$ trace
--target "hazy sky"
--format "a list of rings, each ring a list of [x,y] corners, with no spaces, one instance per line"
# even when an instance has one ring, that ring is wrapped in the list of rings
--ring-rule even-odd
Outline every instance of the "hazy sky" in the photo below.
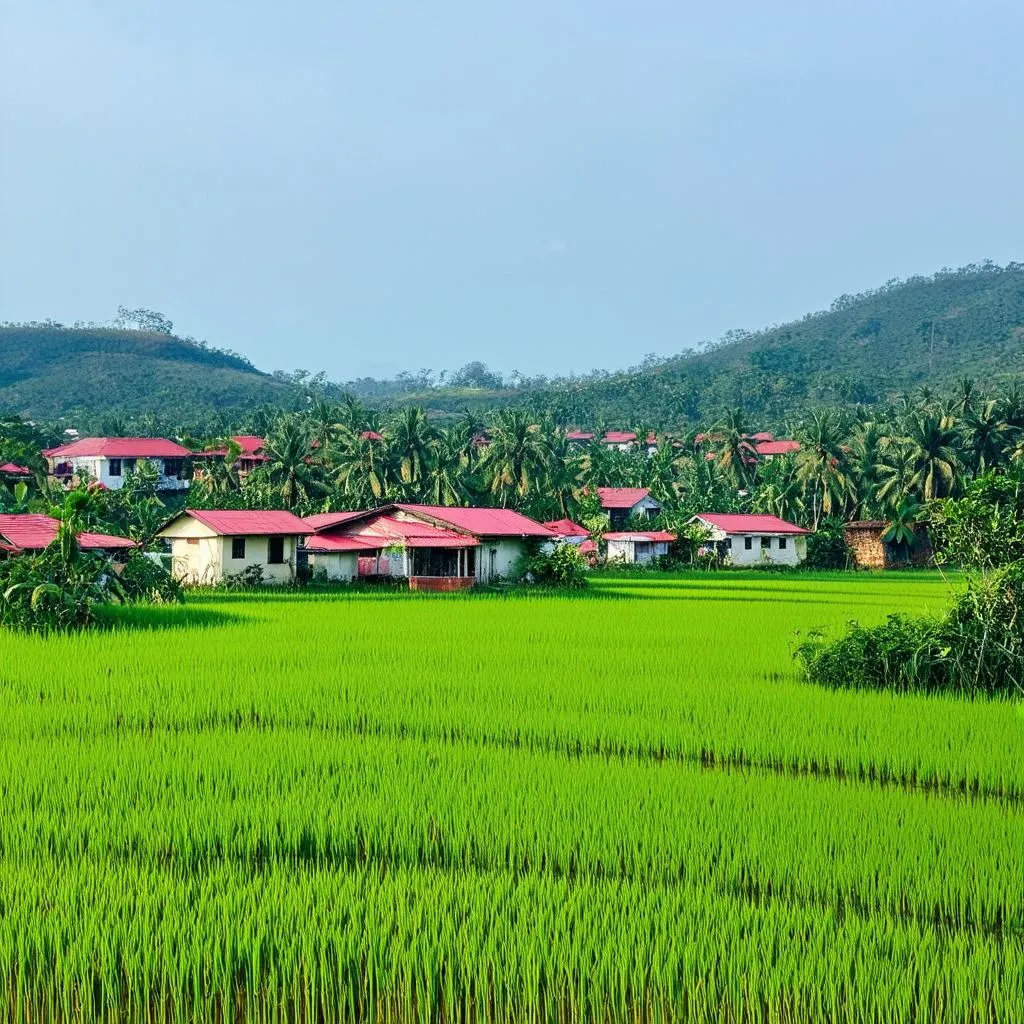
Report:
[[[243,352],[265,369],[324,368],[333,379],[422,367],[451,368],[478,357],[505,371],[558,372],[634,364],[646,353],[670,354],[736,326],[755,328],[825,306],[837,295],[952,264],[1024,258],[1024,4],[1017,0],[735,0],[731,3],[432,0],[428,3],[250,0],[0,0],[0,319],[110,320],[118,304],[162,310],[182,331]]]

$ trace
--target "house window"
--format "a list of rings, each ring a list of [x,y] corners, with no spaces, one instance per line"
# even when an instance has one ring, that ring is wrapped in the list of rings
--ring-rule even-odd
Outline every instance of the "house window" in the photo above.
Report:
[[[163,460],[163,475],[166,477],[175,477],[180,478],[182,469],[182,460],[175,458]]]
[[[119,458],[112,458],[109,460],[108,473],[109,477],[122,477],[122,460]]]
[[[123,467],[126,473],[130,473],[135,471],[137,462],[137,459],[133,458],[123,459]]]
[[[237,560],[244,559],[246,555],[246,541],[245,537],[234,537],[232,540],[231,556],[233,560]]]
[[[771,538],[766,536],[761,536],[761,549],[766,550],[771,548]]]
[[[779,550],[785,550],[787,546],[787,538],[781,536],[778,540],[778,546]]]
[[[725,549],[730,550],[732,549],[732,538],[730,537],[725,539],[724,544]]]
[[[270,537],[268,540],[268,564],[277,565],[284,563],[284,537]]]
[[[744,544],[745,550],[752,550],[753,546],[753,537],[748,536],[744,538]]]

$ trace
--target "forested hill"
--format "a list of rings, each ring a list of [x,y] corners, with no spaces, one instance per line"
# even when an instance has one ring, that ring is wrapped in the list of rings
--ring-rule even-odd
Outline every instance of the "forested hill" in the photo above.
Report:
[[[1005,268],[988,264],[890,283],[872,292],[838,298],[829,309],[790,323],[754,332],[734,331],[712,346],[621,372],[592,374],[576,381],[529,381],[526,387],[485,392],[431,391],[407,396],[436,409],[454,409],[469,402],[509,404],[526,401],[553,412],[561,422],[581,425],[641,423],[658,426],[709,420],[726,408],[743,407],[751,418],[767,426],[779,425],[810,405],[874,404],[925,385],[939,389],[967,375],[988,386],[1024,376],[1024,264],[1012,264]]]
[[[165,333],[101,328],[72,328],[42,324],[0,326],[0,407],[41,419],[87,417],[115,413],[134,418],[149,414],[181,423],[203,418],[216,410],[243,410],[262,403],[284,404],[294,392],[288,383],[259,371],[242,357]]]
[[[750,419],[768,427],[781,425],[810,405],[879,403],[925,384],[939,389],[966,375],[987,386],[1024,375],[1024,264],[983,264],[890,283],[872,292],[838,298],[829,309],[795,322],[750,333],[734,331],[712,346],[618,372],[597,372],[572,380],[531,379],[508,381],[477,363],[448,378],[405,374],[392,381],[360,380],[333,386],[304,374],[262,373],[242,357],[165,333],[94,328],[66,328],[49,324],[0,327],[0,408],[46,420],[64,416],[85,420],[113,413],[132,419],[148,414],[176,423],[199,423],[218,411],[231,419],[262,404],[292,407],[304,404],[307,394],[322,388],[334,399],[346,390],[373,404],[420,404],[438,413],[524,404],[567,425],[643,425],[670,427],[716,418],[724,409],[742,406]]]

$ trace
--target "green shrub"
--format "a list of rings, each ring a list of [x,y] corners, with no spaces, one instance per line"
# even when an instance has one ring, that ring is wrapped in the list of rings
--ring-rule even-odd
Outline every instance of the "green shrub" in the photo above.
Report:
[[[1024,563],[1019,562],[970,580],[965,592],[957,598],[951,610],[942,618],[917,618],[893,614],[880,626],[864,627],[854,623],[843,637],[831,639],[815,632],[797,646],[795,653],[810,681],[833,687],[978,694],[1024,694]]]
[[[522,568],[522,578],[547,586],[574,588],[583,588],[587,586],[588,564],[576,545],[564,543],[557,545],[551,552],[539,552],[528,558]]]
[[[181,584],[162,566],[141,552],[133,550],[119,575],[121,586],[128,599],[138,601],[149,601],[155,603],[175,603],[181,600],[182,592]]]
[[[807,553],[804,566],[809,569],[818,569],[822,570],[847,568],[848,562],[848,551],[844,535],[844,521],[838,518],[826,518],[821,521],[816,531],[807,537]]]

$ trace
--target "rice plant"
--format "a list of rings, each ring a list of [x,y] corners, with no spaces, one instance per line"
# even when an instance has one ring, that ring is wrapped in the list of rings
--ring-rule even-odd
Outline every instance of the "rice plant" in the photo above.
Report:
[[[1011,1021],[1024,1003],[1024,724],[1013,702],[823,690],[800,681],[790,653],[795,631],[944,608],[945,586],[934,577],[750,576],[603,579],[585,595],[221,595],[166,609],[119,610],[114,630],[48,639],[0,634],[0,959],[5,977],[4,1020],[453,1021]]]

